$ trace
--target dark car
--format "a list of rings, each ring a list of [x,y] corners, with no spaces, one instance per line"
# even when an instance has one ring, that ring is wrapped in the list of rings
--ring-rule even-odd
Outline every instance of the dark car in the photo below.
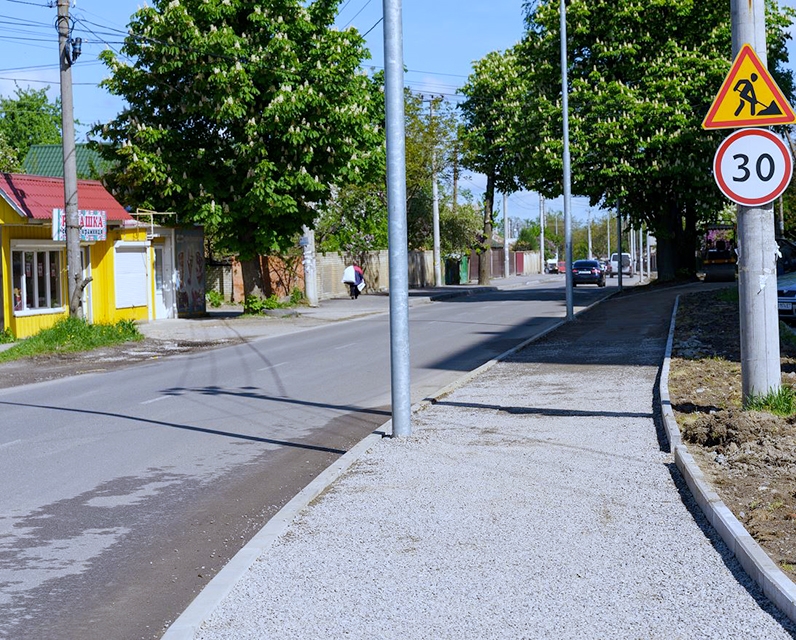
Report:
[[[601,267],[597,260],[578,260],[573,263],[572,271],[573,286],[580,284],[595,284],[602,288],[606,285],[605,272]]]
[[[790,272],[790,273],[779,275],[777,279],[778,310],[780,318],[785,319],[796,319],[796,272]]]

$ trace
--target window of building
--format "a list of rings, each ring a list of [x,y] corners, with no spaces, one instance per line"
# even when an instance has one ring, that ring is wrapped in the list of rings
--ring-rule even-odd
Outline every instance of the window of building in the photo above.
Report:
[[[41,247],[27,247],[23,249],[12,248],[12,264],[13,306],[15,313],[34,312],[60,310],[63,306],[62,275],[61,271],[62,257],[62,251]]]

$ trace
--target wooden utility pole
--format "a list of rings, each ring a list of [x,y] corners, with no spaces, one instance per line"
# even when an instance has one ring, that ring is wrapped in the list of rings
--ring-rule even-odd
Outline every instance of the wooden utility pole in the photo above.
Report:
[[[65,213],[66,225],[67,268],[69,312],[72,317],[82,317],[82,293],[84,286],[82,275],[82,265],[80,245],[80,223],[78,209],[77,179],[71,69],[72,63],[69,11],[69,0],[57,0],[57,20],[59,39],[60,85],[62,116],[62,142],[63,148]]]

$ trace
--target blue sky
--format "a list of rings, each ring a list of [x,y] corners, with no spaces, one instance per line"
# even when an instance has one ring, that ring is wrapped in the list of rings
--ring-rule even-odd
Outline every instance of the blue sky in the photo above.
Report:
[[[521,38],[523,31],[522,0],[403,0],[404,60],[408,70],[407,83],[413,90],[436,95],[444,95],[455,101],[456,89],[465,82],[472,63],[491,51],[508,49]],[[0,95],[13,95],[15,82],[24,87],[42,88],[49,85],[52,98],[58,95],[58,67],[57,36],[54,24],[56,10],[49,0],[0,0],[0,78]],[[105,75],[105,68],[97,60],[98,53],[108,46],[118,48],[130,16],[144,3],[140,0],[75,0],[69,12],[77,21],[74,35],[83,37],[83,52],[73,69],[75,118],[86,126],[78,127],[78,134],[84,134],[90,124],[111,120],[121,108],[121,102],[96,86]],[[373,58],[367,64],[383,67],[382,41],[382,0],[341,0],[338,27],[353,25],[362,33],[368,32],[367,39]],[[539,200],[536,193],[517,193],[509,197],[509,215],[523,218],[538,218]],[[470,175],[460,185],[477,193],[483,190],[483,176]],[[576,198],[573,202],[573,216],[585,221],[588,202]],[[560,199],[547,204],[549,209],[563,209]],[[796,7],[796,0],[786,0],[780,4]],[[796,46],[791,44],[791,58],[796,61]]]

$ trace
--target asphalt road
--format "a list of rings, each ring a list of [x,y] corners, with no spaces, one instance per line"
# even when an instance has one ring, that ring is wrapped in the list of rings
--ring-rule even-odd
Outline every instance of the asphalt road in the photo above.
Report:
[[[96,375],[92,374],[0,391],[0,480],[0,638],[156,638],[235,552],[286,502],[348,448],[389,419],[390,383],[388,316],[383,315]],[[540,280],[530,288],[491,292],[410,309],[413,403],[517,344],[555,324],[564,315],[562,281]],[[584,306],[613,291],[608,288],[576,288],[576,306]]]

